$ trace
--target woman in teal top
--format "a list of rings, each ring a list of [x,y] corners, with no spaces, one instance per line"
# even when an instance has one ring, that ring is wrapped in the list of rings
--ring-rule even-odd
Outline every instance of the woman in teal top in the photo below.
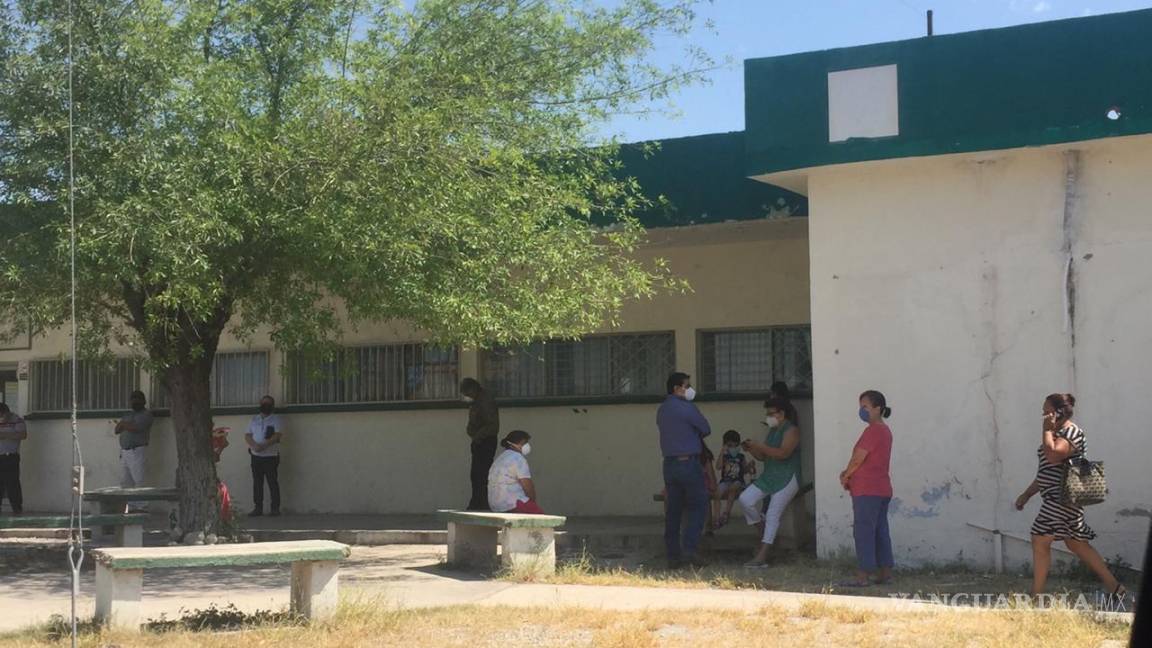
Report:
[[[800,431],[797,425],[786,417],[787,403],[778,399],[771,399],[765,403],[768,434],[763,443],[745,439],[742,447],[764,464],[758,478],[744,490],[739,500],[749,525],[763,524],[762,540],[754,557],[746,566],[751,567],[765,567],[770,546],[774,543],[783,513],[789,503],[799,490],[800,468]],[[761,514],[761,504],[766,497],[770,498],[766,513]]]

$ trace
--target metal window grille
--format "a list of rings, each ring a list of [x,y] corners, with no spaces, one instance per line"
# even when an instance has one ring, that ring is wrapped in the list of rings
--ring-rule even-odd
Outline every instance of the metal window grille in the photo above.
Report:
[[[135,360],[128,358],[118,358],[111,361],[80,360],[77,379],[77,402],[79,410],[94,411],[110,411],[127,409],[131,391],[139,389],[139,370]],[[35,360],[30,363],[30,393],[29,410],[33,412],[62,412],[71,410],[71,360]]]
[[[212,405],[221,407],[254,405],[269,391],[269,353],[265,351],[242,351],[238,352],[220,352],[214,357],[213,369],[210,379],[210,401]],[[152,386],[152,406],[161,409],[169,407],[170,401],[167,392],[162,386],[158,376],[153,375]]]
[[[289,354],[287,360],[287,401],[294,404],[323,404],[393,402],[455,399],[458,394],[459,366],[458,350],[422,344],[400,344],[344,348],[329,360],[315,360],[298,353]]]
[[[702,390],[724,393],[745,392],[766,392],[774,381],[783,381],[788,384],[793,394],[810,394],[812,390],[811,337],[810,327],[775,327],[751,330],[704,332],[700,334],[700,353],[699,382]]]
[[[515,347],[496,347],[484,355],[483,370],[485,385],[501,398],[582,397],[620,395],[658,395],[664,393],[667,376],[675,369],[674,333],[669,333],[631,334],[589,337],[576,341],[543,341]]]

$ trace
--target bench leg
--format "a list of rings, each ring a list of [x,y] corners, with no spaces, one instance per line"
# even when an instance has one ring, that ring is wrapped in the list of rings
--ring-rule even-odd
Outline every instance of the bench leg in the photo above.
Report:
[[[141,621],[141,606],[142,570],[114,570],[107,568],[104,564],[96,563],[96,602],[95,617],[98,622],[116,628],[138,631]]]
[[[99,510],[101,514],[124,514],[124,509],[117,510],[116,505],[112,502],[100,500],[99,505]],[[116,531],[115,527],[111,526],[103,526],[99,528],[101,536],[106,537],[113,535]]]
[[[116,528],[116,545],[122,547],[143,547],[143,527],[140,525],[123,525]]]
[[[338,561],[300,561],[292,563],[291,594],[291,612],[312,620],[322,620],[333,615],[338,605]]]
[[[497,556],[497,540],[498,530],[493,527],[476,526],[452,522],[448,522],[448,553],[447,560],[449,564],[460,566],[488,568],[494,564]]]
[[[555,573],[556,555],[554,532],[552,528],[507,528],[500,531],[502,550],[501,563],[504,568],[514,570],[520,573],[528,572],[538,575],[550,575]]]

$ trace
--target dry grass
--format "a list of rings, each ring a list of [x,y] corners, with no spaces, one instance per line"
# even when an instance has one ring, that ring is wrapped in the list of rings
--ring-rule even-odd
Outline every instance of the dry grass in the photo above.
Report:
[[[139,634],[90,632],[83,637],[81,646],[131,646],[177,648],[252,648],[302,646],[317,648],[352,646],[456,646],[468,648],[523,646],[583,646],[613,648],[719,645],[764,646],[789,645],[851,646],[970,647],[1011,645],[1015,648],[1048,647],[1055,645],[1099,646],[1104,640],[1124,641],[1128,628],[1123,625],[1098,623],[1072,612],[1039,613],[962,611],[927,613],[874,613],[809,602],[793,615],[780,608],[767,608],[758,612],[669,611],[619,612],[585,609],[460,607],[410,611],[389,610],[373,601],[346,601],[333,621],[311,626],[293,625],[251,628],[229,632],[177,631]],[[41,629],[0,638],[0,646],[67,645],[46,640]]]
[[[743,557],[722,556],[707,568],[667,571],[659,558],[640,559],[635,557],[614,561],[601,561],[586,553],[560,560],[555,575],[543,577],[522,573],[500,572],[497,577],[517,582],[543,582],[553,584],[659,587],[689,589],[759,590],[888,597],[902,594],[922,596],[963,593],[998,594],[1028,593],[1031,585],[1031,575],[1024,572],[997,574],[977,572],[959,565],[899,570],[891,584],[866,588],[841,588],[836,584],[854,576],[854,567],[844,560],[819,560],[804,554],[779,555],[768,568],[750,569],[742,567]],[[1054,574],[1049,580],[1048,592],[1055,595],[1066,594],[1073,599],[1082,594],[1092,601],[1099,586],[1092,576],[1078,573]]]

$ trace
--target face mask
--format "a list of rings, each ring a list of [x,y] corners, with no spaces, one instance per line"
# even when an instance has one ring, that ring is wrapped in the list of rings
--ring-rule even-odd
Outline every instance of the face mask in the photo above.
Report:
[[[693,387],[688,387],[685,392],[684,398],[688,401],[693,401],[696,395],[696,391]]]
[[[861,406],[858,413],[859,417],[862,421],[866,423],[870,423],[870,417],[868,409],[863,406]]]
[[[780,419],[774,416],[766,416],[764,423],[769,427],[777,427],[780,423]]]
[[[141,411],[145,409],[145,404],[139,401],[131,402],[131,406],[134,411]]]
[[[520,449],[520,453],[524,456],[528,456],[531,451],[531,444],[527,442],[522,445]]]
[[[462,394],[461,398],[464,402],[469,403],[473,402],[473,398],[469,396],[463,395]]]
[[[728,456],[735,458],[741,453],[739,447],[728,447],[726,450]]]
[[[267,415],[272,414],[274,407],[271,405],[265,405],[261,404],[259,410],[262,414]]]

